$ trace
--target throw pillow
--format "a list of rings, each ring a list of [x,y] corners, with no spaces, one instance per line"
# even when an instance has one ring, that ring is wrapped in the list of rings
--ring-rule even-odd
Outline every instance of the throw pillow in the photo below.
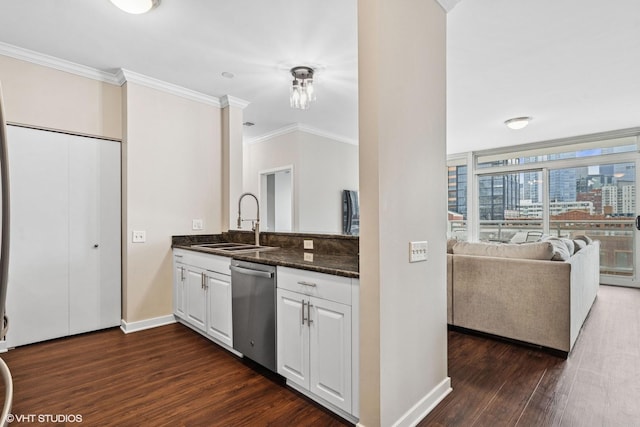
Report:
[[[573,253],[570,253],[566,243],[562,240],[555,237],[551,237],[545,241],[549,243],[553,246],[553,254],[550,260],[557,261],[567,261]]]
[[[448,239],[447,242],[447,253],[449,254],[453,254],[453,247],[458,241],[455,239]]]
[[[575,245],[573,241],[573,240],[566,238],[561,238],[561,241],[564,242],[567,247],[570,256],[574,254],[575,252]]]
[[[587,245],[592,243],[592,239],[586,235],[578,235],[574,237],[574,240],[583,240]]]
[[[583,240],[579,239],[575,239],[574,241],[575,251],[574,253],[576,253],[587,246],[587,243]]]

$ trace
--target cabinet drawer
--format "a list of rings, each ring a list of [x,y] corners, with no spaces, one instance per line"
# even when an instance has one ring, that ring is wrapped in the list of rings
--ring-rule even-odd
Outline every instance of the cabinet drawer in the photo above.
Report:
[[[174,262],[197,267],[202,269],[221,274],[226,276],[230,276],[230,271],[229,267],[231,258],[212,254],[205,254],[193,251],[178,249],[173,249]]]
[[[315,272],[284,267],[277,267],[277,287],[283,289],[337,302],[351,306],[351,279],[345,277]]]

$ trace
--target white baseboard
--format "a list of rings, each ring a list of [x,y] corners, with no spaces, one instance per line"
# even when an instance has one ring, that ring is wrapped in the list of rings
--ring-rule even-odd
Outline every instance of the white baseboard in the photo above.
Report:
[[[450,377],[447,377],[411,408],[399,419],[392,425],[395,427],[411,427],[415,426],[443,400],[452,390]]]
[[[174,315],[168,315],[134,322],[126,322],[125,320],[121,320],[121,330],[126,334],[140,331],[174,323],[176,322]]]

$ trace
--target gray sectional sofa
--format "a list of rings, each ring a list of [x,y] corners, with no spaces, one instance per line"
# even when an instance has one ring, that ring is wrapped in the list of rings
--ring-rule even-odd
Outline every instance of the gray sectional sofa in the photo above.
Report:
[[[584,322],[596,297],[599,285],[599,242],[582,235],[574,241],[567,239],[552,239],[534,243],[512,244],[474,243],[450,241],[448,245],[447,265],[448,269],[448,323],[456,327],[477,331],[556,350],[566,356],[573,347]]]

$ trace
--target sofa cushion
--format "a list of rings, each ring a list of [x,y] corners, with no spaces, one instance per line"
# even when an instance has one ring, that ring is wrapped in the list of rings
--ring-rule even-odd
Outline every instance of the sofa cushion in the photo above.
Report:
[[[543,260],[551,260],[554,254],[553,245],[548,242],[539,242],[519,244],[486,243],[480,242],[457,242],[453,247],[453,253],[463,255],[486,256],[492,257],[524,259]]]

